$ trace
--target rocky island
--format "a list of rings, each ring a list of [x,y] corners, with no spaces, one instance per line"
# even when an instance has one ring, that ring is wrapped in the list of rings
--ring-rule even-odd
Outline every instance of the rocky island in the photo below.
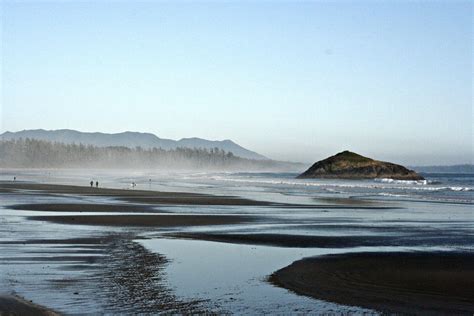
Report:
[[[363,179],[386,178],[398,180],[423,180],[425,179],[414,171],[393,163],[374,160],[346,150],[333,156],[317,162],[307,170],[296,178],[329,178],[352,179]]]

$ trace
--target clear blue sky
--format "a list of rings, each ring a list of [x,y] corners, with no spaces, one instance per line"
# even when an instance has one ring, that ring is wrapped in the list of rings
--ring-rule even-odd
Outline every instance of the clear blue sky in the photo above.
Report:
[[[127,130],[156,133],[159,137],[176,139],[193,136],[211,139],[231,139],[242,145],[272,158],[311,162],[346,149],[377,158],[414,165],[473,162],[473,6],[471,1],[364,1],[284,2],[280,1],[190,2],[75,1],[37,2],[3,0],[2,5],[2,65],[1,131],[39,128],[50,129],[70,128],[85,131],[119,132]]]

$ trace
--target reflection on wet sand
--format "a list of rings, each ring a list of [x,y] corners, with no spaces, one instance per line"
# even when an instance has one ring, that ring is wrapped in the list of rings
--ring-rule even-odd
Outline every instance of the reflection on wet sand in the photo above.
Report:
[[[132,239],[136,236],[129,234],[111,234],[99,237],[64,239],[30,240],[0,243],[2,248],[15,247],[20,244],[27,245],[36,245],[38,250],[36,257],[27,252],[20,256],[0,258],[0,264],[47,265],[57,265],[61,270],[80,273],[67,273],[72,276],[68,278],[52,278],[45,280],[53,290],[68,293],[72,302],[62,302],[66,312],[69,304],[69,312],[80,311],[70,305],[77,305],[82,301],[86,300],[83,311],[92,312],[104,312],[147,313],[155,311],[161,311],[173,313],[195,313],[204,311],[203,302],[193,301],[184,301],[174,296],[172,291],[167,286],[164,268],[169,263],[166,258],[158,254],[149,252],[141,245]],[[0,304],[0,312],[5,312],[9,310],[7,305]],[[96,302],[90,302],[90,292],[95,292]]]

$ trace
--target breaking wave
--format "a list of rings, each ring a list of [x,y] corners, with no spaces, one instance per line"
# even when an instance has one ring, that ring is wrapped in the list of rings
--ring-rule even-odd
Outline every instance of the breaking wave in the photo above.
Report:
[[[374,181],[385,183],[404,184],[425,185],[432,184],[430,181],[426,180],[398,180],[387,178],[382,178],[380,179],[374,179]]]
[[[312,187],[331,188],[378,189],[416,190],[423,191],[474,191],[474,188],[470,187],[454,186],[437,186],[438,182],[426,180],[404,180],[382,179],[374,179],[374,182],[364,181],[360,183],[355,183],[343,182],[339,183],[333,182],[315,182],[304,180],[292,180],[282,179],[278,180],[274,179],[260,179],[238,178],[232,178],[224,176],[212,176],[211,180],[221,181],[262,185],[282,185],[293,186]],[[391,185],[386,187],[386,184],[395,184],[395,186]]]

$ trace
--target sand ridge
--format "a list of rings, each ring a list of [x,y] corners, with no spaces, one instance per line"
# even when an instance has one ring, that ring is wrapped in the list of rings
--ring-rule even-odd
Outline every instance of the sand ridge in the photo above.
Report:
[[[428,315],[432,314],[471,315],[474,311],[474,253],[426,252],[373,252],[371,253],[354,253],[307,258],[297,261],[286,267],[272,274],[269,279],[271,283],[303,295],[347,305],[359,306],[389,313],[418,314]]]

